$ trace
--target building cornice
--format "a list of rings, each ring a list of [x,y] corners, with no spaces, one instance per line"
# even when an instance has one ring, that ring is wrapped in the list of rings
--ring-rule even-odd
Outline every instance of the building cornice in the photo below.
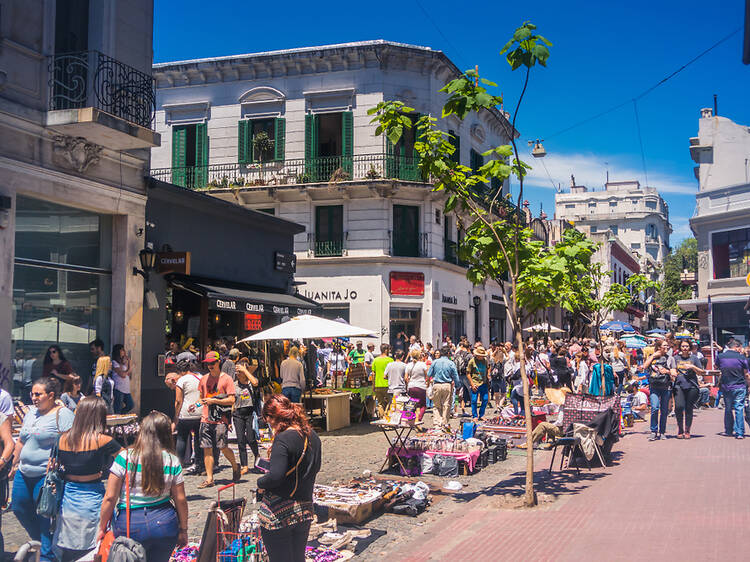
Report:
[[[300,271],[300,267],[309,266],[337,267],[348,265],[382,265],[390,267],[435,267],[460,274],[465,276],[466,272],[466,268],[435,258],[399,257],[384,255],[360,256],[347,256],[337,257],[315,258],[300,257],[298,252],[297,267],[297,276],[304,276],[304,271]]]

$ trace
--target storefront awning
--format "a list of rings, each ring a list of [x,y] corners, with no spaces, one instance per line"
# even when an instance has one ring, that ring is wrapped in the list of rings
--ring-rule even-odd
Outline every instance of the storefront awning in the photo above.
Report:
[[[678,300],[677,305],[684,311],[696,311],[698,306],[708,304],[708,298],[699,298],[695,299]],[[711,298],[712,304],[718,304],[740,302],[744,303],[748,301],[749,295],[732,295],[730,296],[716,296]]]
[[[274,314],[280,316],[296,316],[304,314],[313,314],[320,309],[320,305],[314,301],[298,294],[294,295],[262,291],[252,288],[239,288],[235,285],[231,287],[221,285],[215,282],[209,282],[192,279],[186,276],[172,276],[169,284],[208,298],[208,308],[211,310]]]

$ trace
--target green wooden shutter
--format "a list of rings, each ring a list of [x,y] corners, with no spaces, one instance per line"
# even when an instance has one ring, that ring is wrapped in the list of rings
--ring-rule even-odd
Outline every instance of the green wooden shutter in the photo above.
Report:
[[[394,145],[387,136],[384,135],[385,151],[385,177],[389,179],[393,179],[397,177],[397,169],[395,157],[395,149]]]
[[[185,187],[185,166],[187,129],[183,126],[173,126],[172,131],[172,184]]]
[[[278,161],[285,161],[285,118],[275,118],[274,127],[274,143],[275,141],[274,159]]]
[[[305,117],[305,173],[308,182],[315,182],[320,180],[318,178],[319,174],[317,157],[318,141],[317,119],[315,114],[307,114]]]
[[[353,113],[350,111],[342,113],[342,157],[341,166],[352,178],[353,168]]]
[[[455,131],[449,130],[448,133],[453,136],[450,140],[451,145],[453,146],[455,150],[451,156],[451,160],[456,164],[460,164],[460,137],[453,132]]]
[[[198,123],[196,126],[196,153],[195,182],[193,187],[198,188],[205,187],[207,183],[208,171],[208,148],[207,123]]]
[[[421,176],[418,165],[419,161],[419,156],[414,146],[418,140],[419,133],[417,129],[416,124],[421,115],[418,113],[413,113],[411,117],[412,123],[411,134],[413,139],[412,146],[412,150],[408,154],[406,147],[402,147],[401,179],[412,181],[421,181]]]
[[[247,164],[250,160],[251,152],[249,144],[249,136],[250,138],[249,129],[250,121],[246,120],[240,120],[238,123],[238,164]]]

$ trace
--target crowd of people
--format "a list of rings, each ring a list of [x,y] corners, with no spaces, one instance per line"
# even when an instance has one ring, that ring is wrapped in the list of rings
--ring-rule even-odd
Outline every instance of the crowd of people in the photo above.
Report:
[[[9,429],[14,406],[9,394],[0,390],[0,474],[13,479],[11,510],[31,538],[42,542],[42,560],[74,561],[93,549],[105,534],[126,535],[128,517],[131,536],[145,547],[148,560],[167,561],[174,547],[186,543],[188,508],[183,479],[192,473],[204,477],[198,488],[212,488],[219,456],[224,456],[232,468],[232,480],[238,483],[247,472],[266,473],[259,480],[263,537],[272,560],[301,560],[312,516],[312,489],[321,461],[320,442],[299,402],[303,391],[328,384],[352,366],[362,366],[371,379],[379,415],[399,396],[407,396],[414,401],[419,422],[431,405],[435,428],[449,429],[452,416],[482,421],[490,409],[511,408],[516,415],[522,415],[524,395],[520,361],[523,355],[531,395],[544,395],[548,389],[599,395],[619,394],[635,417],[650,421],[650,440],[663,439],[670,411],[676,416],[678,439],[691,439],[694,409],[725,401],[725,434],[744,439],[744,403],[750,376],[750,351],[731,339],[715,358],[722,377],[716,383],[705,382],[706,359],[697,344],[668,334],[640,349],[630,349],[619,339],[527,339],[520,349],[509,342],[493,342],[488,346],[462,338],[454,344],[448,337],[438,349],[413,336],[395,347],[383,343],[376,355],[374,346],[357,342],[284,342],[274,358],[262,357],[249,348],[242,351],[232,342],[222,342],[200,355],[193,350],[169,349],[164,383],[175,393],[173,418],[156,411],[143,418],[135,444],[127,449],[107,434],[107,414],[129,406],[127,388],[112,381],[132,377],[130,360],[120,345],[108,356],[98,341],[92,342],[94,385],[88,396],[81,388],[81,378],[67,367],[61,349],[51,345],[45,376],[33,382],[29,395],[31,403],[15,443]],[[36,503],[50,470],[58,470],[65,484],[56,517],[40,516]],[[532,442],[561,436],[560,415],[535,427]],[[258,441],[263,426],[274,430],[270,459],[261,459]],[[228,443],[231,426],[236,434],[239,460]]]

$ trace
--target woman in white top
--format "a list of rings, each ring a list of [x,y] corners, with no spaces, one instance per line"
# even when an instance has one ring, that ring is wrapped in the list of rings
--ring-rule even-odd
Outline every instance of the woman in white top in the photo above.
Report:
[[[407,394],[412,398],[417,400],[417,421],[421,421],[424,415],[426,408],[426,396],[428,367],[426,363],[427,353],[415,349],[410,354],[412,361],[406,366],[405,379],[407,386]]]
[[[133,409],[134,405],[130,389],[130,382],[132,375],[132,370],[131,361],[129,355],[122,344],[117,344],[113,346],[112,357],[112,365],[113,373],[112,377],[114,386],[113,393],[113,409],[115,414],[127,414]]]
[[[589,375],[589,368],[583,352],[578,352],[575,357],[576,369],[576,374],[574,382],[574,388],[577,393],[587,393],[588,389]]]

